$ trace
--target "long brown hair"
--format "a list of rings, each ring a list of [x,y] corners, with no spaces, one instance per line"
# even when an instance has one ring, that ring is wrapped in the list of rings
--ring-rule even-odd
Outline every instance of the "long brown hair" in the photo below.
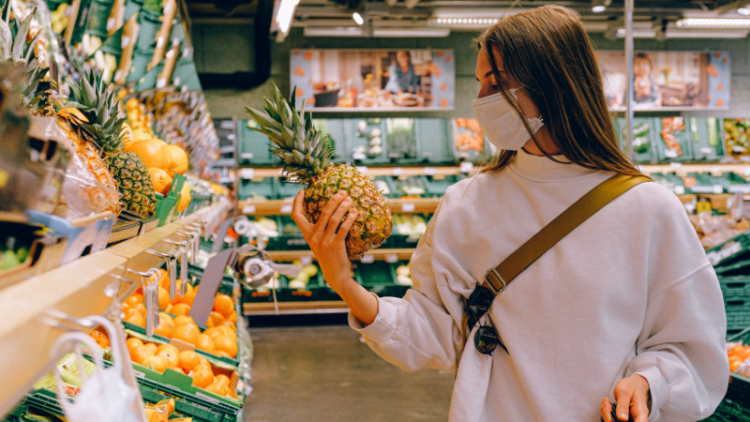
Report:
[[[537,8],[507,17],[483,33],[478,40],[480,51],[487,55],[497,82],[506,98],[519,114],[530,135],[531,130],[520,107],[514,97],[506,93],[509,87],[503,87],[493,50],[502,57],[506,74],[511,83],[524,91],[538,108],[556,146],[568,160],[585,168],[635,175],[641,174],[619,149],[604,95],[602,80],[592,45],[576,14],[567,8],[549,5]],[[515,151],[501,151],[498,157],[486,170],[493,170],[505,167],[515,155]],[[554,160],[540,145],[533,134],[532,139],[547,157]]]

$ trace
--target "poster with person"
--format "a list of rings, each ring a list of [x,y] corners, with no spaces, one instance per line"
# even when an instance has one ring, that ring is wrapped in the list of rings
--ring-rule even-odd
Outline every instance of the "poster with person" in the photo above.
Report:
[[[699,52],[693,51],[675,52],[653,51],[636,51],[633,58],[633,104],[635,110],[650,110],[721,109],[729,107],[731,76],[729,54],[725,52]],[[605,94],[609,107],[614,110],[625,110],[627,87],[627,75],[625,63],[625,55],[623,51],[596,51],[597,56],[604,83]]]
[[[455,106],[455,57],[452,50],[311,50],[292,50],[291,55],[291,86],[296,88],[295,95],[300,106],[303,100],[306,106],[319,111],[380,111],[408,109],[414,111],[425,110],[452,110]]]

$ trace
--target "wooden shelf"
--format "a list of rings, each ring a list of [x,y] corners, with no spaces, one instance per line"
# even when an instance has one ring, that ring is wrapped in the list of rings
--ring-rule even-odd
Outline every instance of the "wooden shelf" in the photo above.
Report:
[[[457,166],[421,167],[375,167],[357,166],[360,171],[370,177],[383,176],[408,176],[431,175],[442,177],[452,175],[456,175],[461,173],[461,168]],[[241,166],[245,169],[252,169],[253,179],[259,179],[269,177],[277,177],[283,174],[281,168],[254,168],[247,166]],[[242,171],[240,171],[240,177],[242,177]]]
[[[239,209],[243,214],[250,215],[258,215],[265,216],[274,215],[291,214],[292,210],[292,199],[286,199],[282,200],[247,200],[238,202]],[[413,213],[431,213],[435,211],[440,202],[441,198],[401,198],[397,199],[391,198],[388,203],[392,213],[408,214]]]
[[[364,260],[372,259],[377,260],[393,261],[410,260],[414,249],[376,249],[366,254]],[[272,260],[279,262],[290,262],[305,257],[311,257],[314,261],[315,257],[311,250],[295,250],[290,251],[267,251]],[[368,258],[370,256],[373,258]]]
[[[697,172],[698,173],[704,173],[721,174],[727,172],[734,172],[744,177],[746,174],[750,174],[750,164],[732,163],[694,164],[678,164],[643,165],[639,165],[640,170],[646,174],[657,173],[667,173],[674,172],[681,176],[685,176],[689,173]]]
[[[314,301],[310,302],[278,302],[278,315],[321,314],[348,313],[349,309],[347,305],[344,301]],[[259,303],[246,303],[242,306],[244,315],[252,316],[273,315],[277,314],[276,308],[274,302],[263,302]]]

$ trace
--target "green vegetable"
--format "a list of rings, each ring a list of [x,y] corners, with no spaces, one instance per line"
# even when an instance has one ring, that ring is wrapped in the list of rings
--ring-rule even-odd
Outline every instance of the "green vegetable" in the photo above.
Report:
[[[2,255],[2,259],[0,261],[0,271],[4,271],[9,270],[16,267],[21,264],[21,262],[15,252],[8,250]]]
[[[26,247],[20,247],[17,251],[16,253],[20,262],[22,263],[26,261],[26,260],[29,256],[29,249]]]

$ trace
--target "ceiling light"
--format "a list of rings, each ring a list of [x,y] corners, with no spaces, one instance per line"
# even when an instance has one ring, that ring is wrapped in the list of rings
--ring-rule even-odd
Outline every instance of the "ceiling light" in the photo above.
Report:
[[[602,5],[592,6],[592,12],[596,13],[600,13],[605,11],[606,9],[606,7]]]
[[[446,28],[415,28],[411,29],[393,28],[375,28],[373,32],[373,37],[419,37],[430,38],[447,37],[450,33],[450,29]]]
[[[736,12],[741,15],[746,16],[750,15],[750,5],[747,5],[736,9]]]
[[[605,11],[607,7],[611,4],[612,0],[592,0],[591,3],[592,9],[591,7],[592,12],[597,13],[601,13]]]
[[[289,31],[296,7],[300,0],[281,0],[280,6],[276,15],[276,22],[281,32],[285,34]]]
[[[364,21],[362,17],[359,13],[355,12],[352,15],[353,20],[358,24],[356,25],[361,25],[365,22]]]
[[[685,18],[676,22],[677,28],[708,28],[731,29],[746,29],[750,28],[750,19],[715,18]]]

